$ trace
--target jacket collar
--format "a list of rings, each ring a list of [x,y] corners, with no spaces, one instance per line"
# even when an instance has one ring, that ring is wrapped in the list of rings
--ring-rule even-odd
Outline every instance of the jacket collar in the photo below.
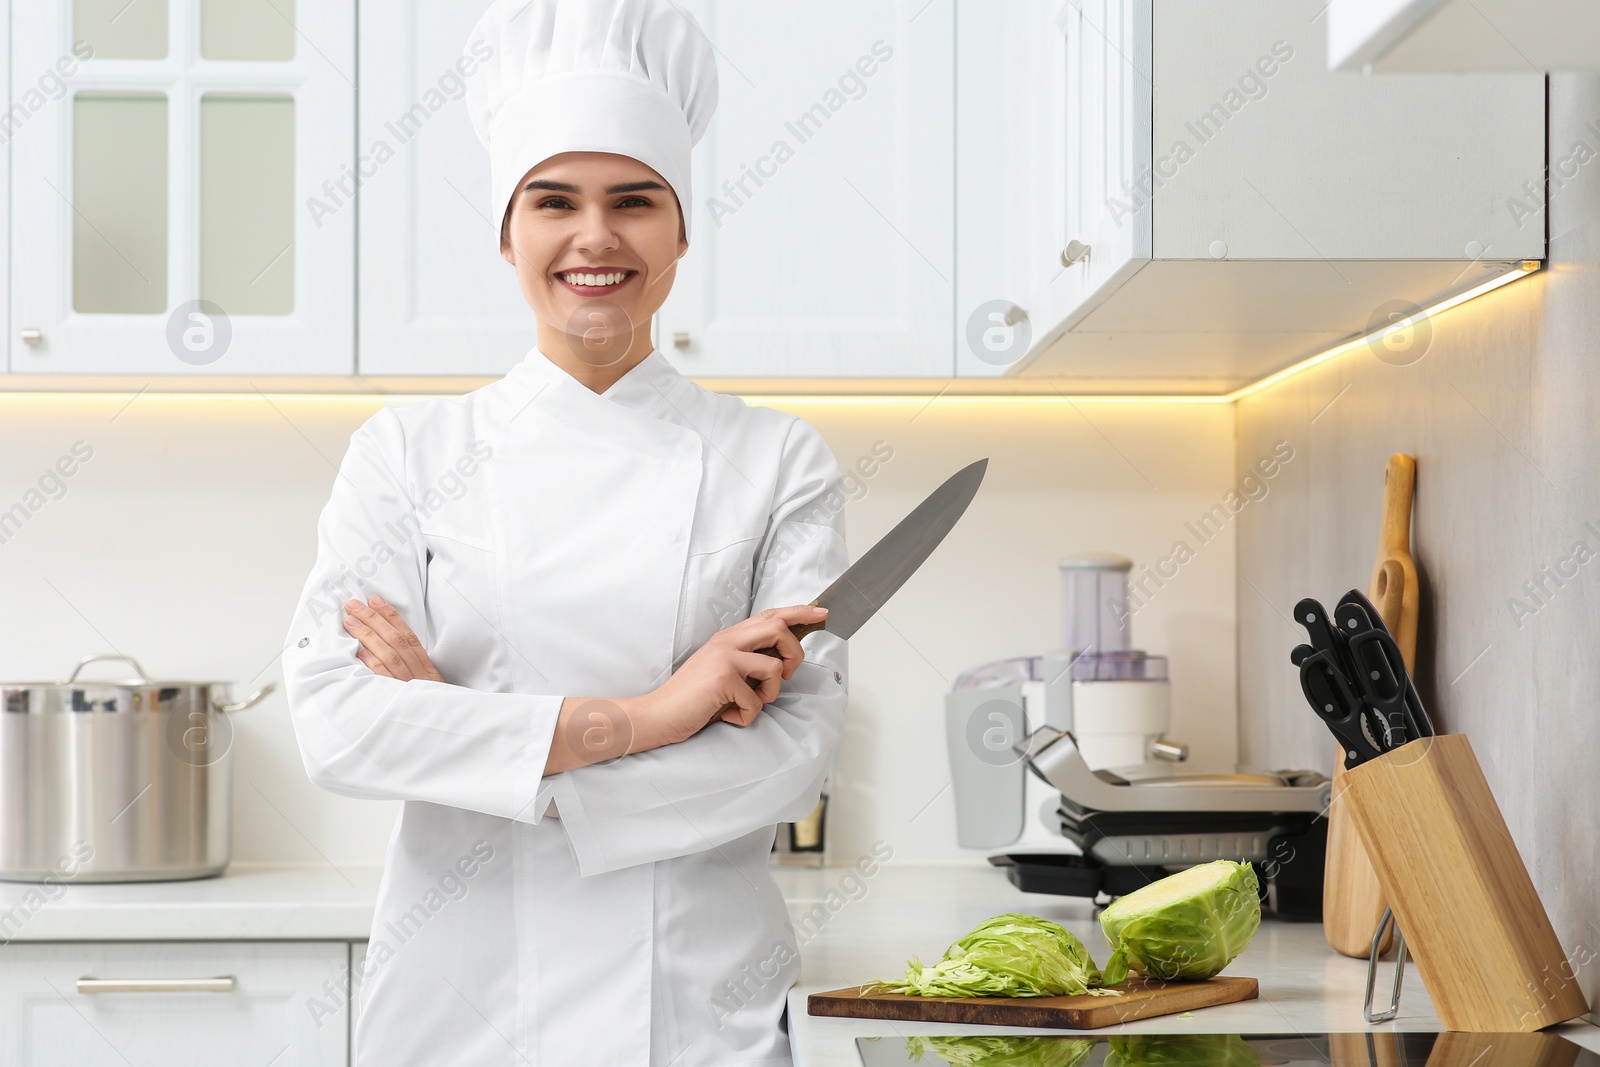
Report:
[[[578,395],[596,399],[603,399],[640,412],[655,413],[672,403],[671,395],[683,380],[679,372],[656,348],[602,393],[596,394],[549,358],[536,346],[509,372],[507,376],[533,386],[550,385],[569,393],[576,390]]]

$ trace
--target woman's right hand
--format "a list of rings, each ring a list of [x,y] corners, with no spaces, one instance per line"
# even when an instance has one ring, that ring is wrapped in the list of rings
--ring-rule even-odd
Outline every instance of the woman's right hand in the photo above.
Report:
[[[644,722],[638,724],[661,746],[686,740],[718,717],[741,727],[751,723],[764,705],[777,697],[781,686],[804,659],[803,649],[789,627],[816,623],[826,619],[826,610],[808,604],[766,609],[751,617],[717,632],[657,689],[632,701]],[[777,657],[758,651],[769,648],[777,650]],[[753,689],[746,679],[755,679],[759,685]]]

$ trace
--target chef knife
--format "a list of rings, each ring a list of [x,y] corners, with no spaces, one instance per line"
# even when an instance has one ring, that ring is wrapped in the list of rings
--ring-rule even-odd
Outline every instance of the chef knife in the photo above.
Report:
[[[811,603],[828,609],[828,616],[820,622],[791,625],[790,629],[797,639],[821,629],[848,640],[897,591],[939,545],[966,510],[982,482],[988,459],[976,460],[950,477],[846,570]],[[776,657],[781,656],[776,648],[764,648],[760,652]],[[731,702],[719,710],[718,714],[738,706]],[[760,683],[750,678],[752,689]]]

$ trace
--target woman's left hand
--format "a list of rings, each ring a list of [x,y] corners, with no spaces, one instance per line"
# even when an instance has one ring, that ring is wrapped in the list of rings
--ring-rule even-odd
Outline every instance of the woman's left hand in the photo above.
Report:
[[[417,679],[443,682],[442,677],[432,663],[419,639],[394,608],[381,597],[373,594],[366,605],[354,598],[346,602],[345,628],[363,646],[357,650],[357,657],[376,674],[386,675],[403,681]]]

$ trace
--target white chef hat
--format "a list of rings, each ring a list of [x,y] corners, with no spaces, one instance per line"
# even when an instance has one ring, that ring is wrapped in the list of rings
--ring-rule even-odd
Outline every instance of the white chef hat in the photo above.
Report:
[[[687,237],[691,217],[690,151],[703,135],[718,101],[718,87],[714,52],[695,19],[670,0],[494,0],[471,34],[464,54],[483,67],[467,80],[466,102],[475,131],[491,155],[491,216],[497,232],[520,182],[531,168],[555,154],[572,151],[608,152],[632,157],[655,169],[677,195]]]

